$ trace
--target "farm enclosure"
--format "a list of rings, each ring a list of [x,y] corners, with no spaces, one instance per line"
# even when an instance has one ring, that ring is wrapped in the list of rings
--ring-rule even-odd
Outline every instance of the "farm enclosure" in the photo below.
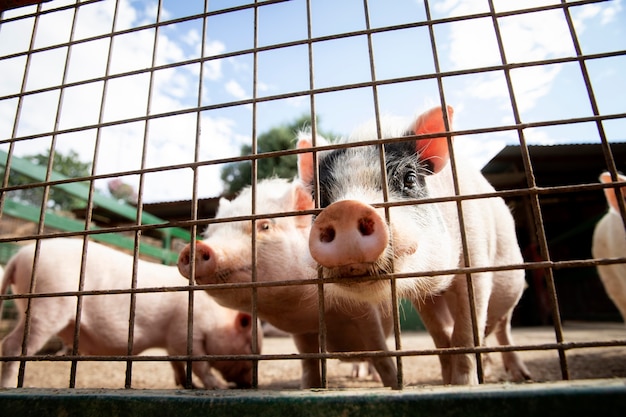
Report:
[[[590,271],[599,263],[625,263],[625,259],[599,260],[588,257],[555,260],[542,215],[554,195],[596,192],[599,197],[606,186],[593,182],[542,185],[535,182],[536,161],[528,151],[528,145],[591,143],[602,148],[601,165],[613,174],[626,170],[625,161],[613,158],[613,144],[624,140],[626,109],[616,93],[623,86],[626,49],[621,1],[532,2],[524,9],[497,1],[458,2],[451,6],[427,2],[400,2],[392,8],[385,1],[299,1],[229,2],[121,1],[55,1],[4,11],[0,23],[0,151],[6,152],[0,209],[3,223],[9,219],[5,209],[24,190],[41,190],[36,228],[24,234],[14,232],[0,236],[0,243],[17,244],[63,236],[95,238],[101,235],[125,233],[135,244],[130,248],[136,257],[145,237],[173,227],[189,229],[192,242],[214,220],[198,216],[198,200],[221,194],[220,170],[228,164],[249,161],[254,178],[258,164],[267,159],[292,157],[300,151],[290,149],[258,154],[258,135],[304,114],[310,117],[312,129],[345,135],[361,123],[388,114],[409,116],[426,107],[452,105],[455,109],[455,158],[472,159],[480,167],[504,145],[519,145],[523,163],[521,183],[493,195],[529,200],[527,215],[532,221],[536,251],[521,265],[507,265],[512,269],[525,269],[528,276],[540,270],[548,296],[549,321],[555,331],[551,342],[523,342],[520,349],[546,351],[559,357],[560,378],[572,380],[571,359],[580,348],[608,349],[625,348],[626,335],[618,330],[608,339],[582,342],[568,339],[559,312],[568,310],[554,285],[554,271]],[[19,184],[11,183],[13,158],[73,150],[91,164],[90,173],[73,178],[56,179],[49,163],[44,177]],[[84,182],[88,185],[81,231],[51,231],[48,200],[51,189]],[[107,183],[116,178],[136,188],[136,218],[125,224],[92,228],[98,207],[97,193],[107,194]],[[172,200],[191,200],[187,219],[158,223],[142,221],[144,204]],[[401,362],[419,355],[395,322],[394,350]],[[30,368],[45,363],[40,356],[21,356],[27,376]],[[275,360],[262,353],[252,356],[261,368]],[[246,220],[256,222],[269,216],[250,212]],[[449,196],[449,202],[491,196]],[[241,145],[249,145],[251,155],[240,155]],[[400,373],[401,386],[411,386],[406,376]],[[129,275],[127,294],[136,294]],[[67,386],[73,386],[78,376],[68,375]],[[318,355],[323,359],[338,356],[324,351]],[[115,359],[129,360],[129,369],[136,367],[130,356]],[[74,297],[90,295],[77,287]],[[85,359],[67,356],[68,363]],[[269,217],[282,217],[289,213],[272,213]],[[130,372],[128,387],[136,385]],[[5,302],[15,295],[1,295]]]

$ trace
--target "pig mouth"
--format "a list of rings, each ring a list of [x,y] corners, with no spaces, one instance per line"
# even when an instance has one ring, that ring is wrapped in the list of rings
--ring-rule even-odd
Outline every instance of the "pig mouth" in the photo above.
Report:
[[[334,278],[333,282],[329,284],[329,295],[335,300],[367,302],[377,303],[390,297],[390,284],[389,279],[385,279],[386,272],[380,269],[377,269],[373,264],[366,268],[365,272],[358,275],[339,274],[339,270],[351,272],[363,272],[362,267],[356,267],[352,266],[339,268],[329,271],[329,275],[325,275],[325,278]]]
[[[376,279],[371,279],[371,278],[384,276],[392,272],[383,267],[378,261],[374,263],[355,263],[331,268],[320,266],[319,267],[322,272],[322,277],[330,279],[340,279],[340,281],[334,282],[338,285],[353,285],[357,283],[365,285],[368,284],[374,284],[380,280]]]
[[[374,262],[365,262],[348,264],[334,267],[325,267],[320,264],[319,268],[323,277],[328,279],[332,279],[331,291],[336,294],[338,298],[347,299],[357,299],[370,302],[379,302],[382,294],[387,294],[389,290],[389,279],[383,278],[393,272],[393,262],[390,253],[390,248]]]
[[[375,263],[356,263],[335,268],[337,276],[353,277],[366,276],[376,276],[384,273],[377,268]]]
[[[238,282],[243,280],[234,280],[233,277],[239,275],[243,274],[247,277],[251,277],[252,273],[252,266],[243,266],[238,268],[223,269],[215,272],[212,276],[208,277],[197,277],[196,282],[201,285],[206,284],[224,284]]]
[[[389,246],[378,259],[372,262],[355,262],[331,267],[319,266],[322,271],[322,276],[329,278],[356,278],[377,277],[386,275],[393,273],[394,267],[393,256],[393,249]],[[362,283],[372,282],[376,282],[376,280],[363,280]]]

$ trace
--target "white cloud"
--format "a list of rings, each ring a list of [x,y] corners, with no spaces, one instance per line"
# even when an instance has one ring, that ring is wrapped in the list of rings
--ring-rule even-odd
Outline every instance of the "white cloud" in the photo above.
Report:
[[[538,100],[548,94],[552,87],[553,80],[557,77],[560,72],[560,66],[549,66],[545,67],[531,67],[519,69],[511,72],[511,76],[517,104],[521,113],[525,112],[533,108]]]
[[[189,113],[173,117],[152,119],[147,130],[146,167],[159,167],[192,162],[196,140],[196,113]],[[100,134],[101,142],[97,159],[97,174],[117,173],[141,168],[146,123],[141,121],[103,127]],[[199,64],[162,70],[155,73],[151,105],[151,114],[193,107],[197,102]],[[109,79],[104,114],[105,122],[145,116],[148,103],[149,73]],[[232,119],[215,117],[203,114],[201,120],[200,158],[204,160],[237,156],[243,141],[250,139],[235,132],[237,127]],[[64,97],[59,129],[73,128],[97,123],[104,81],[64,89]],[[154,30],[150,29],[115,37],[111,68],[113,74],[147,68],[151,63]],[[59,89],[48,93],[28,96],[24,98],[18,133],[21,136],[52,131],[58,103]],[[192,177],[190,168],[145,175],[144,202],[191,198]],[[69,82],[104,76],[109,40],[103,40],[73,46],[68,76]],[[161,31],[159,35],[157,57],[158,64],[177,62],[199,55],[200,35],[193,29],[182,34]],[[60,48],[34,56],[29,73],[29,89],[60,85],[66,49]],[[114,2],[99,2],[79,7],[76,39],[110,33]],[[57,150],[66,153],[70,150],[78,152],[82,161],[92,161],[96,129],[57,136]],[[17,94],[23,76],[25,59],[0,60],[0,95]],[[33,21],[21,20],[14,25],[3,25],[0,35],[0,55],[26,51],[29,43],[21,44],[21,49],[14,49],[17,43],[6,39],[29,39]],[[138,24],[154,21],[155,10],[141,3],[122,0],[117,29],[134,27]],[[201,178],[199,192],[201,197],[217,196],[222,190],[218,165],[200,169],[211,178]],[[36,38],[55,40],[50,44],[67,42],[68,37],[61,39],[54,23],[63,24],[68,16],[49,13],[49,23],[40,27]],[[45,152],[50,147],[50,138],[17,142],[16,156]],[[2,100],[0,108],[8,110],[0,113],[0,130],[9,138],[15,113],[16,100]],[[204,79],[214,81],[222,78],[222,59],[205,63]],[[206,43],[206,55],[211,56],[224,52],[225,45],[216,39]],[[242,97],[246,92],[233,80],[227,87],[231,93]],[[137,187],[139,176],[130,176],[123,179]],[[98,187],[104,189],[107,181],[98,181]],[[9,145],[1,145],[5,151]]]
[[[225,88],[229,94],[233,96],[238,99],[244,99],[249,97],[241,85],[234,80],[231,80],[226,83]]]
[[[608,5],[607,5],[602,12],[602,19],[601,23],[604,25],[613,22],[617,14],[622,11],[621,0],[617,0],[612,2]]]
[[[222,71],[222,67],[223,59],[215,59],[204,62],[204,77],[210,81],[214,81],[219,79],[223,76]],[[206,42],[205,48],[205,52],[208,57],[214,56],[220,54],[225,50],[225,46],[222,42],[214,40]]]
[[[82,5],[78,11],[77,24],[75,34],[75,39],[83,39],[104,34],[110,33],[114,14],[115,2],[100,2],[94,4]],[[133,20],[135,15],[134,9],[128,7],[127,3],[121,2],[119,4],[122,13],[118,14],[118,19],[128,19]]]
[[[576,56],[572,41],[562,9],[532,13],[526,13],[499,18],[498,23],[503,42],[507,63],[531,62],[554,58]],[[460,129],[479,127],[488,122],[490,127],[499,120],[504,124],[513,123],[509,93],[503,71],[461,76],[462,81],[451,83],[456,88],[445,92],[457,110],[466,108],[467,120],[461,117],[456,127]],[[452,69],[461,69],[501,64],[499,52],[494,52],[495,32],[491,23],[480,26],[481,19],[441,25],[449,30],[447,37],[439,35],[438,42],[443,46],[441,55],[444,66],[448,61]],[[516,102],[523,121],[552,91],[560,78],[566,75],[561,65],[541,65],[511,70],[511,75]],[[505,133],[471,136],[457,142],[466,156],[480,166],[486,162],[505,144],[518,143],[517,134]],[[610,7],[595,5],[574,8],[577,35],[585,31],[585,22],[601,18],[608,21],[620,7],[620,1]],[[484,11],[486,2],[479,0],[447,0],[438,3],[434,8],[445,16],[455,16]],[[522,3],[505,0],[496,0],[495,5],[496,12],[559,3],[555,0],[530,0]],[[545,130],[528,132],[528,139],[537,144],[551,144],[555,141]],[[484,109],[488,109],[488,114],[480,114]]]
[[[446,0],[442,2],[435,2],[433,8],[436,12],[446,16],[458,16],[482,12],[488,11],[487,2],[478,0]]]
[[[184,43],[190,46],[198,47],[198,51],[200,48],[201,36],[199,31],[194,29],[189,29],[187,33],[182,36],[181,39]]]
[[[565,56],[574,56],[575,54],[570,34],[561,10],[553,10],[534,13],[528,13],[500,18],[498,22],[504,45],[507,63],[530,62]],[[499,54],[495,63],[493,49],[495,33],[491,25],[479,25],[480,19],[450,25],[448,57],[454,69],[475,67],[501,63]],[[532,109],[538,100],[549,92],[560,72],[560,66],[538,66],[514,71],[513,82],[517,100],[522,111]],[[509,102],[508,88],[503,83],[503,78],[495,74],[484,74],[473,78],[466,86],[465,91],[467,98],[493,99]],[[445,11],[451,15],[463,14],[480,10],[483,1],[463,1],[449,0],[437,5],[438,10]],[[600,13],[599,6],[591,5],[576,16],[579,23],[578,34],[580,35],[585,20],[595,17]],[[522,7],[505,1],[496,3],[496,9],[500,11],[512,7]],[[555,2],[537,0],[524,3],[524,7],[537,6]],[[455,96],[463,97],[463,91]],[[619,8],[619,3],[613,8]]]
[[[490,19],[482,18],[484,19],[475,19],[458,22],[451,24],[449,54],[449,58],[453,65],[453,69],[464,69],[495,65],[501,62],[499,55],[497,42],[493,28],[493,25]]]

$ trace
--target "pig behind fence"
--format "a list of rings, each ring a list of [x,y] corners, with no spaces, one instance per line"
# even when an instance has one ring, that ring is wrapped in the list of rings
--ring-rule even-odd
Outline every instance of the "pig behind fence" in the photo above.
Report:
[[[376,302],[390,298],[390,280],[354,280],[349,277],[366,275],[373,277],[390,273],[412,273],[411,277],[396,280],[399,293],[412,299],[437,347],[474,347],[466,274],[428,276],[422,275],[433,271],[455,269],[465,264],[461,241],[459,217],[455,202],[419,203],[422,199],[455,196],[455,191],[446,136],[417,140],[408,137],[405,141],[385,144],[385,177],[381,171],[380,148],[376,146],[359,146],[318,153],[320,212],[312,226],[309,243],[310,253],[320,266],[325,277],[346,279],[328,287],[334,297]],[[484,267],[519,264],[523,262],[516,238],[513,219],[502,198],[468,199],[461,203],[468,246],[469,267]],[[501,345],[511,345],[510,318],[525,286],[524,270],[516,270],[472,273],[479,344],[493,331]],[[386,138],[442,133],[449,129],[440,107],[425,113],[410,125],[382,122],[382,136]],[[475,358],[472,354],[440,355],[444,384],[474,384],[478,382]],[[469,166],[462,156],[455,157],[460,195],[491,193],[495,191],[478,170]],[[503,352],[504,365],[514,380],[530,379],[530,374],[516,352]],[[298,162],[300,179],[315,188],[313,153],[300,153]],[[388,201],[408,203],[388,208],[388,222],[385,211],[370,204],[384,202],[382,185],[386,177],[388,186]],[[377,139],[374,128],[361,130],[342,142],[349,143]],[[302,133],[298,143],[298,148],[310,148],[313,142],[309,134]],[[317,138],[316,146],[327,144],[323,138]],[[448,108],[447,113],[451,120],[452,108]]]
[[[136,296],[133,354],[138,354],[150,347],[166,348],[169,355],[187,355],[188,291],[163,292],[141,293]],[[193,337],[193,355],[227,355],[252,353],[251,315],[222,307],[202,291],[195,291],[194,296]],[[79,353],[90,355],[126,355],[128,347],[128,332],[130,305],[130,294],[84,295],[80,325]],[[83,245],[82,239],[58,239],[42,240],[36,268],[35,294],[78,291]],[[30,330],[25,353],[32,356],[53,335],[58,334],[67,345],[72,346],[76,315],[77,296],[31,298]],[[84,290],[130,289],[133,264],[132,256],[89,241],[85,269]],[[212,373],[211,367],[219,370],[225,380],[243,387],[251,386],[252,379],[252,363],[248,361],[193,361],[192,371],[207,389],[228,387],[222,380]],[[3,295],[10,284],[14,294],[25,294],[29,292],[34,259],[35,243],[22,248],[7,264],[2,286]],[[137,288],[184,286],[188,282],[180,277],[177,268],[139,260],[137,266]],[[2,356],[17,356],[21,355],[25,318],[24,313],[28,302],[27,298],[16,298],[16,303],[20,312],[20,318],[16,328],[2,340]],[[2,364],[2,387],[16,386],[18,362],[7,361]],[[177,385],[184,385],[186,380],[184,362],[172,361]]]
[[[593,258],[621,258],[626,257],[626,234],[617,200],[618,196],[615,188],[606,188],[604,191],[609,207],[608,211],[597,224],[594,231],[592,249]],[[623,320],[626,321],[626,263],[621,263],[606,265],[598,265],[597,269],[601,280],[608,295],[620,312]],[[610,173],[606,172],[600,175],[600,181],[604,183],[611,183]],[[618,175],[619,181],[626,181],[626,176]],[[623,198],[621,190],[619,198]]]
[[[256,281],[304,280],[302,285],[261,287],[257,289],[257,311],[260,318],[293,335],[295,343],[300,353],[319,353],[319,322],[317,284],[304,285],[307,279],[318,278],[315,264],[310,258],[307,245],[309,230],[311,226],[311,215],[290,216],[256,219]],[[205,240],[196,242],[195,267],[195,280],[199,284],[250,283],[252,272],[252,221],[247,221],[211,223],[205,234]],[[386,339],[393,326],[390,300],[382,300],[376,306],[365,303],[327,303],[325,310],[327,350],[331,352],[360,351],[387,351]],[[281,179],[271,179],[258,182],[256,190],[256,214],[279,213],[312,209],[313,203],[310,192],[298,181],[291,183]],[[206,289],[216,300],[225,306],[246,311],[251,309],[251,288],[231,288],[227,289]],[[251,189],[247,188],[233,201],[221,199],[216,219],[250,215],[252,202]],[[375,357],[370,359],[385,386],[397,387],[397,372],[391,357]],[[305,358],[302,362],[302,388],[321,387],[319,360]],[[189,277],[191,273],[191,248],[188,244],[179,255],[179,268],[182,275]]]

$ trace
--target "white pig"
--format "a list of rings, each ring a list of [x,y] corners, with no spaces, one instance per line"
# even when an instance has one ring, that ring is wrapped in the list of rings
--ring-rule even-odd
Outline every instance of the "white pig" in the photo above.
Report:
[[[310,253],[319,264],[325,277],[340,280],[328,288],[335,297],[376,302],[390,297],[389,280],[355,280],[350,277],[365,275],[373,277],[390,273],[409,273],[410,277],[396,280],[399,294],[412,299],[437,347],[470,347],[474,345],[466,278],[466,274],[426,276],[432,271],[454,269],[465,265],[456,202],[418,204],[421,199],[455,196],[455,191],[446,136],[420,140],[410,139],[384,145],[386,177],[382,175],[379,146],[360,146],[318,153],[320,212],[312,226],[309,243]],[[471,267],[480,267],[521,264],[523,260],[517,243],[513,218],[502,198],[463,200],[462,207]],[[525,286],[524,270],[472,273],[479,344],[494,330],[500,344],[511,345],[510,318]],[[383,139],[425,134],[444,133],[446,129],[442,108],[435,108],[425,113],[409,124],[396,124],[383,119],[381,129]],[[478,380],[474,354],[440,355],[444,384],[476,384]],[[470,166],[462,156],[456,156],[460,194],[491,193],[495,191],[478,170]],[[504,365],[514,380],[530,379],[530,374],[516,352],[503,352]],[[300,153],[298,162],[300,179],[315,187],[312,153]],[[387,179],[388,201],[406,204],[389,208],[389,223],[383,208],[371,205],[383,202],[383,178]],[[342,143],[377,139],[376,128],[360,130]],[[302,133],[299,139],[298,148],[311,148],[311,134]],[[446,110],[451,122],[453,112],[451,107]],[[318,138],[317,145],[326,144],[324,138]]]
[[[626,235],[619,209],[615,188],[605,188],[604,193],[609,206],[609,210],[596,225],[593,236],[592,253],[595,258],[621,258],[626,257]],[[608,265],[598,265],[597,269],[601,280],[608,295],[621,313],[622,318],[626,321],[626,262]],[[600,177],[601,183],[611,183],[611,177],[608,172],[603,172]],[[626,181],[626,176],[619,174],[619,181]]]
[[[156,347],[166,348],[169,355],[186,355],[187,349],[188,291],[172,291],[136,294],[133,354],[138,354],[149,348]],[[193,355],[226,354],[252,354],[251,315],[222,307],[201,290],[194,293]],[[127,353],[130,300],[130,294],[84,295],[80,325],[79,353],[90,355],[123,355]],[[80,273],[83,243],[82,239],[57,238],[41,241],[40,253],[36,267],[36,282],[35,293],[49,293],[77,291]],[[30,331],[25,354],[34,355],[52,335],[58,334],[69,347],[73,345],[77,299],[75,296],[35,298],[31,300]],[[133,263],[132,256],[94,242],[88,242],[84,284],[84,290],[105,290],[130,288]],[[193,372],[207,389],[226,388],[226,384],[212,373],[211,367],[220,371],[225,380],[243,387],[250,386],[252,381],[252,361],[223,361],[193,361]],[[2,286],[3,295],[11,285],[14,294],[28,294],[30,285],[36,244],[29,244],[18,251],[7,264]],[[137,287],[162,287],[183,286],[187,284],[175,267],[138,260]],[[27,302],[27,298],[15,298],[21,317],[16,327],[2,342],[2,356],[19,356],[21,352]],[[1,383],[3,387],[16,386],[18,362],[8,361],[2,364]],[[184,362],[173,361],[176,383],[184,386],[186,378]]]
[[[256,276],[258,281],[303,280],[317,278],[317,271],[307,249],[308,235],[311,224],[311,214],[260,219],[256,220]],[[252,265],[252,221],[211,223],[205,234],[205,240],[196,242],[195,277],[197,284],[251,283]],[[319,353],[319,325],[317,284],[263,287],[257,290],[257,311],[260,318],[293,335],[296,346],[301,353]],[[384,301],[375,306],[365,303],[342,305],[328,301],[325,310],[327,333],[327,350],[331,352],[387,350],[386,338],[393,326],[390,302]],[[313,203],[310,192],[300,183],[275,178],[258,182],[256,190],[256,214],[278,213],[312,209]],[[251,309],[251,288],[206,289],[223,306],[247,311]],[[249,215],[251,211],[251,188],[246,188],[232,201],[221,199],[216,219]],[[370,359],[385,386],[397,387],[397,373],[392,358],[376,358]],[[301,384],[302,388],[321,387],[319,360],[302,360],[303,371]],[[186,277],[190,277],[190,245],[179,256],[179,271]]]

